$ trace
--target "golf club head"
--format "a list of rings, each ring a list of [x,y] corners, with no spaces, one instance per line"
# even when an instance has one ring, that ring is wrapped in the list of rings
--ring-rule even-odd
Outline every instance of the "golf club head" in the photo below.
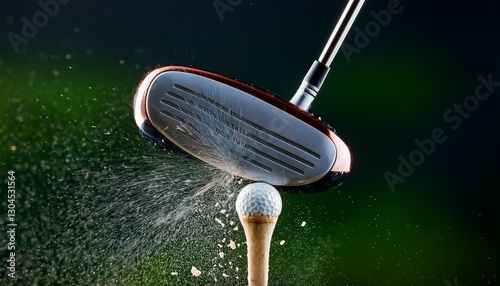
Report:
[[[134,116],[141,133],[150,140],[164,146],[171,143],[195,157],[222,170],[246,179],[265,182],[292,192],[319,192],[340,184],[351,170],[351,155],[348,147],[334,132],[329,126],[316,117],[291,103],[263,90],[246,83],[208,71],[184,66],[164,66],[156,69],[145,75],[137,89],[134,102]]]

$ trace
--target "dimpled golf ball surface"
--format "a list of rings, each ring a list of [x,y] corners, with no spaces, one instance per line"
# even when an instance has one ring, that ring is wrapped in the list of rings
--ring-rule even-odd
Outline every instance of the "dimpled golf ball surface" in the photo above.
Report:
[[[236,209],[239,215],[248,216],[279,216],[282,208],[282,201],[279,192],[271,185],[264,183],[253,183],[244,187],[239,194],[236,201]]]

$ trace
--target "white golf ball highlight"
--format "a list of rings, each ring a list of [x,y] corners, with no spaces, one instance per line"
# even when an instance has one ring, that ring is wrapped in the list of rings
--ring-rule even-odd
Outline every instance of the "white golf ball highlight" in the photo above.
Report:
[[[279,192],[271,185],[264,183],[253,183],[244,187],[239,194],[236,201],[236,209],[239,215],[248,216],[279,216],[282,209],[282,201]]]

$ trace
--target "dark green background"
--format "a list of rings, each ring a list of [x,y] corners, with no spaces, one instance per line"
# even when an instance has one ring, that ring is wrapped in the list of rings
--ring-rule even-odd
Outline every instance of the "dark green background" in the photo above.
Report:
[[[241,186],[232,179],[195,198],[184,200],[215,177],[225,176],[195,161],[153,147],[139,136],[131,113],[134,90],[143,75],[156,66],[174,63],[212,70],[264,87],[289,100],[312,61],[316,59],[347,1],[232,1],[239,4],[219,18],[211,1],[104,1],[69,1],[15,54],[7,36],[11,32],[21,35],[22,17],[30,18],[42,8],[34,1],[1,1],[0,8],[0,161],[2,231],[0,273],[3,282],[22,285],[44,284],[159,285],[214,285],[245,285],[245,246],[232,251],[225,246],[226,260],[217,261],[218,243],[225,236],[244,242],[243,232],[223,232],[212,217],[220,215],[215,203],[220,201],[235,222],[234,195]],[[480,76],[500,81],[499,1],[477,1],[473,4],[454,1],[401,1],[402,10],[350,59],[339,52],[328,78],[312,107],[314,112],[334,127],[353,150],[353,172],[343,186],[319,195],[282,195],[284,207],[272,243],[270,285],[498,285],[500,260],[498,165],[500,87],[481,103],[455,131],[442,114],[474,93]],[[429,138],[433,129],[442,128],[447,136],[414,172],[392,191],[383,176],[386,171],[398,174],[399,156],[407,158],[417,147],[413,141]],[[8,169],[16,172],[17,198],[16,205],[17,281],[6,278],[6,187]],[[370,12],[385,9],[390,1],[367,1],[354,25],[362,30],[374,17]],[[189,211],[155,226],[159,218],[184,204],[192,206]],[[189,273],[192,265],[202,269],[202,277],[196,278]],[[354,46],[355,31],[347,36],[346,43]]]

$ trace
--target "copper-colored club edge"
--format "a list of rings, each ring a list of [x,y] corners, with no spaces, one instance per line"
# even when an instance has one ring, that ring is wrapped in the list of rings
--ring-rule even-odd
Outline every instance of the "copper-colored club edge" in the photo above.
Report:
[[[321,121],[312,115],[289,102],[260,89],[245,83],[211,72],[195,68],[183,66],[177,66],[172,65],[157,68],[145,75],[141,81],[137,89],[134,101],[134,117],[137,125],[141,126],[148,117],[146,109],[146,97],[150,86],[154,79],[160,74],[167,71],[179,71],[192,73],[218,81],[251,94],[264,101],[294,116],[328,136],[334,143],[337,149],[337,156],[335,162],[332,167],[331,172],[349,172],[351,168],[351,155],[349,149],[345,143]]]
[[[332,167],[331,172],[338,172],[349,173],[351,169],[352,160],[350,151],[348,147],[334,132],[330,131],[330,132],[329,136],[334,143],[336,147],[337,155],[334,165]]]

